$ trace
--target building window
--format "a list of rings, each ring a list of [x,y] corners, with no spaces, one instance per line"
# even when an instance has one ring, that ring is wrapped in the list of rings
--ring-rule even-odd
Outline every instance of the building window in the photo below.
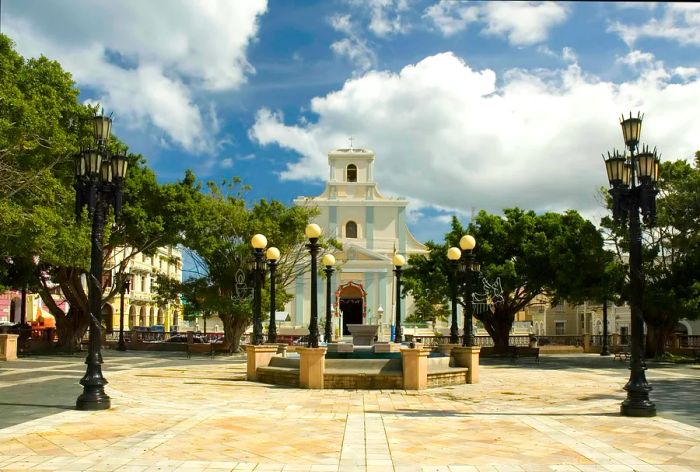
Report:
[[[357,167],[353,164],[349,164],[347,167],[346,174],[347,178],[347,182],[357,182]]]
[[[566,322],[564,321],[555,321],[555,334],[558,335],[564,335],[566,330],[565,325],[566,327]]]
[[[345,232],[345,237],[348,238],[355,238],[355,240],[358,236],[358,231],[356,222],[352,221],[348,221],[346,225]]]

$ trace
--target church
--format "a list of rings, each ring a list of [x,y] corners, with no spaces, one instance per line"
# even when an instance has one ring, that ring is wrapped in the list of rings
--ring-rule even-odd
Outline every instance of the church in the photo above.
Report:
[[[331,280],[332,294],[331,299],[335,336],[348,335],[347,324],[378,324],[380,339],[389,340],[395,322],[396,288],[392,262],[393,253],[403,254],[407,260],[414,255],[428,253],[427,248],[412,236],[406,224],[406,208],[409,201],[399,198],[389,198],[382,195],[374,179],[374,153],[367,149],[351,147],[332,151],[328,155],[330,174],[323,193],[315,197],[300,197],[294,200],[294,205],[314,207],[320,212],[313,221],[322,228],[325,238],[334,238],[342,243],[342,251],[336,254],[336,270]],[[294,287],[289,287],[295,296],[287,308],[291,324],[299,328],[308,326],[310,318],[310,273],[298,276]],[[323,326],[326,310],[326,280],[319,277],[317,294],[319,321]],[[410,296],[401,300],[402,321],[413,312],[413,301]]]

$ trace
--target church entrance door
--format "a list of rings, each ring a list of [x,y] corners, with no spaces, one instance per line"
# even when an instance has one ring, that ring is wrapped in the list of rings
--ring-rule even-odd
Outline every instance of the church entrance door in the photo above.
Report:
[[[351,335],[346,324],[362,324],[363,322],[362,316],[363,310],[363,302],[362,298],[341,298],[339,303],[340,309],[343,315],[343,335]]]
[[[363,324],[364,302],[364,293],[360,286],[353,284],[351,284],[344,287],[340,290],[338,306],[342,314],[342,319],[343,323],[342,330],[344,336],[350,335],[347,326],[349,324]]]

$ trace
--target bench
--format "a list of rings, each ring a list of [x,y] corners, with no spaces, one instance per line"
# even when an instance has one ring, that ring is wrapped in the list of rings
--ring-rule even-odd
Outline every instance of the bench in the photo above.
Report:
[[[188,343],[186,351],[188,360],[192,354],[209,354],[213,358],[216,353],[224,353],[229,354],[230,348],[230,343]]]
[[[629,360],[631,355],[631,354],[627,349],[620,347],[615,347],[610,350],[611,354],[613,354],[613,360]]]
[[[539,347],[516,347],[514,355],[514,359],[525,357],[534,357],[537,363],[539,364]]]

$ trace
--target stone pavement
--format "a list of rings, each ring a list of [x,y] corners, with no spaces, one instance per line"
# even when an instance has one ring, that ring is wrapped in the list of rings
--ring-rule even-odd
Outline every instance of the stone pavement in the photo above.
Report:
[[[540,366],[526,359],[514,365],[484,361],[480,384],[448,387],[417,392],[332,390],[314,391],[276,387],[245,382],[245,362],[240,356],[185,360],[181,354],[106,353],[104,370],[114,408],[100,412],[81,412],[70,409],[81,389],[76,383],[84,371],[81,357],[38,357],[0,365],[0,422],[0,470],[189,471],[203,470],[308,471],[622,471],[700,471],[700,367],[652,365],[647,373],[659,411],[656,418],[626,418],[618,415],[628,373],[622,362],[593,355],[543,356]]]

